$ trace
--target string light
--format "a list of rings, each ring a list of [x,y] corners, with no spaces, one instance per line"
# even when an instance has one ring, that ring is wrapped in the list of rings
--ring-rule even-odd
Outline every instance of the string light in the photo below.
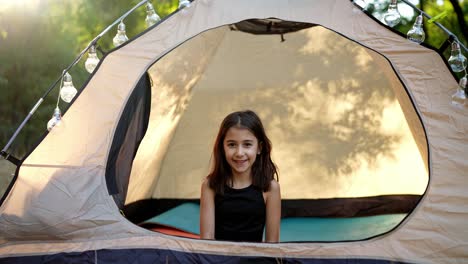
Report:
[[[467,60],[465,56],[461,53],[460,46],[458,42],[459,41],[453,41],[451,47],[451,55],[448,60],[448,62],[454,72],[460,72],[464,70],[465,70],[467,64]]]
[[[380,0],[373,0],[371,4],[374,10],[380,13],[381,12],[383,12],[386,6],[385,7],[385,2]]]
[[[161,19],[156,12],[152,4],[148,1],[146,5],[147,15],[145,20],[147,27],[150,27],[160,21]]]
[[[86,61],[85,62],[85,69],[90,73],[92,73],[95,69],[97,66],[100,60],[99,59],[96,52],[96,47],[93,45],[91,45],[88,51],[88,57]]]
[[[466,103],[466,97],[467,99],[466,92],[467,80],[467,76],[465,75],[464,77],[460,79],[459,84],[457,88],[457,90],[452,96],[452,104],[458,106],[464,106]]]
[[[61,112],[58,106],[54,109],[54,111],[52,117],[48,122],[47,125],[47,130],[50,131],[56,126],[60,125],[61,119]]]
[[[401,20],[401,16],[399,12],[398,11],[397,4],[397,0],[391,0],[391,2],[385,15],[384,16],[384,20],[388,26],[393,27],[397,25]]]
[[[191,3],[190,2],[189,0],[179,0],[179,4],[178,9],[183,9],[181,8],[189,7]]]
[[[422,27],[423,23],[423,17],[421,13],[416,19],[414,24],[412,28],[407,32],[407,38],[412,41],[417,43],[421,43],[424,41],[425,37],[425,33]]]
[[[126,27],[122,19],[118,26],[116,35],[113,39],[113,43],[115,47],[117,47],[126,42],[127,40],[128,42],[128,38],[126,35]]]
[[[70,103],[74,97],[77,93],[77,89],[73,86],[72,77],[68,72],[66,72],[63,78],[63,87],[61,87],[60,92],[60,96],[62,100],[68,103]]]

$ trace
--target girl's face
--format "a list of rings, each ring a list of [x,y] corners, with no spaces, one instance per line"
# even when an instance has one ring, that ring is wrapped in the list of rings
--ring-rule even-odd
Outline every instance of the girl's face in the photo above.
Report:
[[[259,144],[257,139],[247,128],[230,127],[227,132],[223,144],[225,156],[226,159],[231,168],[234,177],[239,176],[251,176],[251,170],[253,165],[260,150]]]

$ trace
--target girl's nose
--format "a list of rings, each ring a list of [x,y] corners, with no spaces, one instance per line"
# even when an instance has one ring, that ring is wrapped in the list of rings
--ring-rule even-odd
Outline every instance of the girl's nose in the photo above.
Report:
[[[242,156],[243,155],[243,151],[242,147],[238,147],[236,150],[235,155],[238,156]]]

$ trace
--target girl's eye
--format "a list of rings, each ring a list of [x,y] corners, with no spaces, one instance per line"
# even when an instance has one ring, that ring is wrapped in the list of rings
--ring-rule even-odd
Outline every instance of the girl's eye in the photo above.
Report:
[[[233,147],[236,145],[233,143],[228,143],[227,146],[229,147]]]
[[[249,147],[253,145],[250,143],[247,143],[243,144],[247,147]]]

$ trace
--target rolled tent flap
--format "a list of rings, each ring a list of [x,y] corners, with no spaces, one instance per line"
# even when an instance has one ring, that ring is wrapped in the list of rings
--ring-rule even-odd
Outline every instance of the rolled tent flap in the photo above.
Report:
[[[140,80],[128,100],[118,123],[108,158],[106,169],[106,182],[109,192],[113,197],[118,207],[122,209],[126,199],[131,169],[135,155],[148,126],[151,103],[151,81],[149,75],[145,73]]]

